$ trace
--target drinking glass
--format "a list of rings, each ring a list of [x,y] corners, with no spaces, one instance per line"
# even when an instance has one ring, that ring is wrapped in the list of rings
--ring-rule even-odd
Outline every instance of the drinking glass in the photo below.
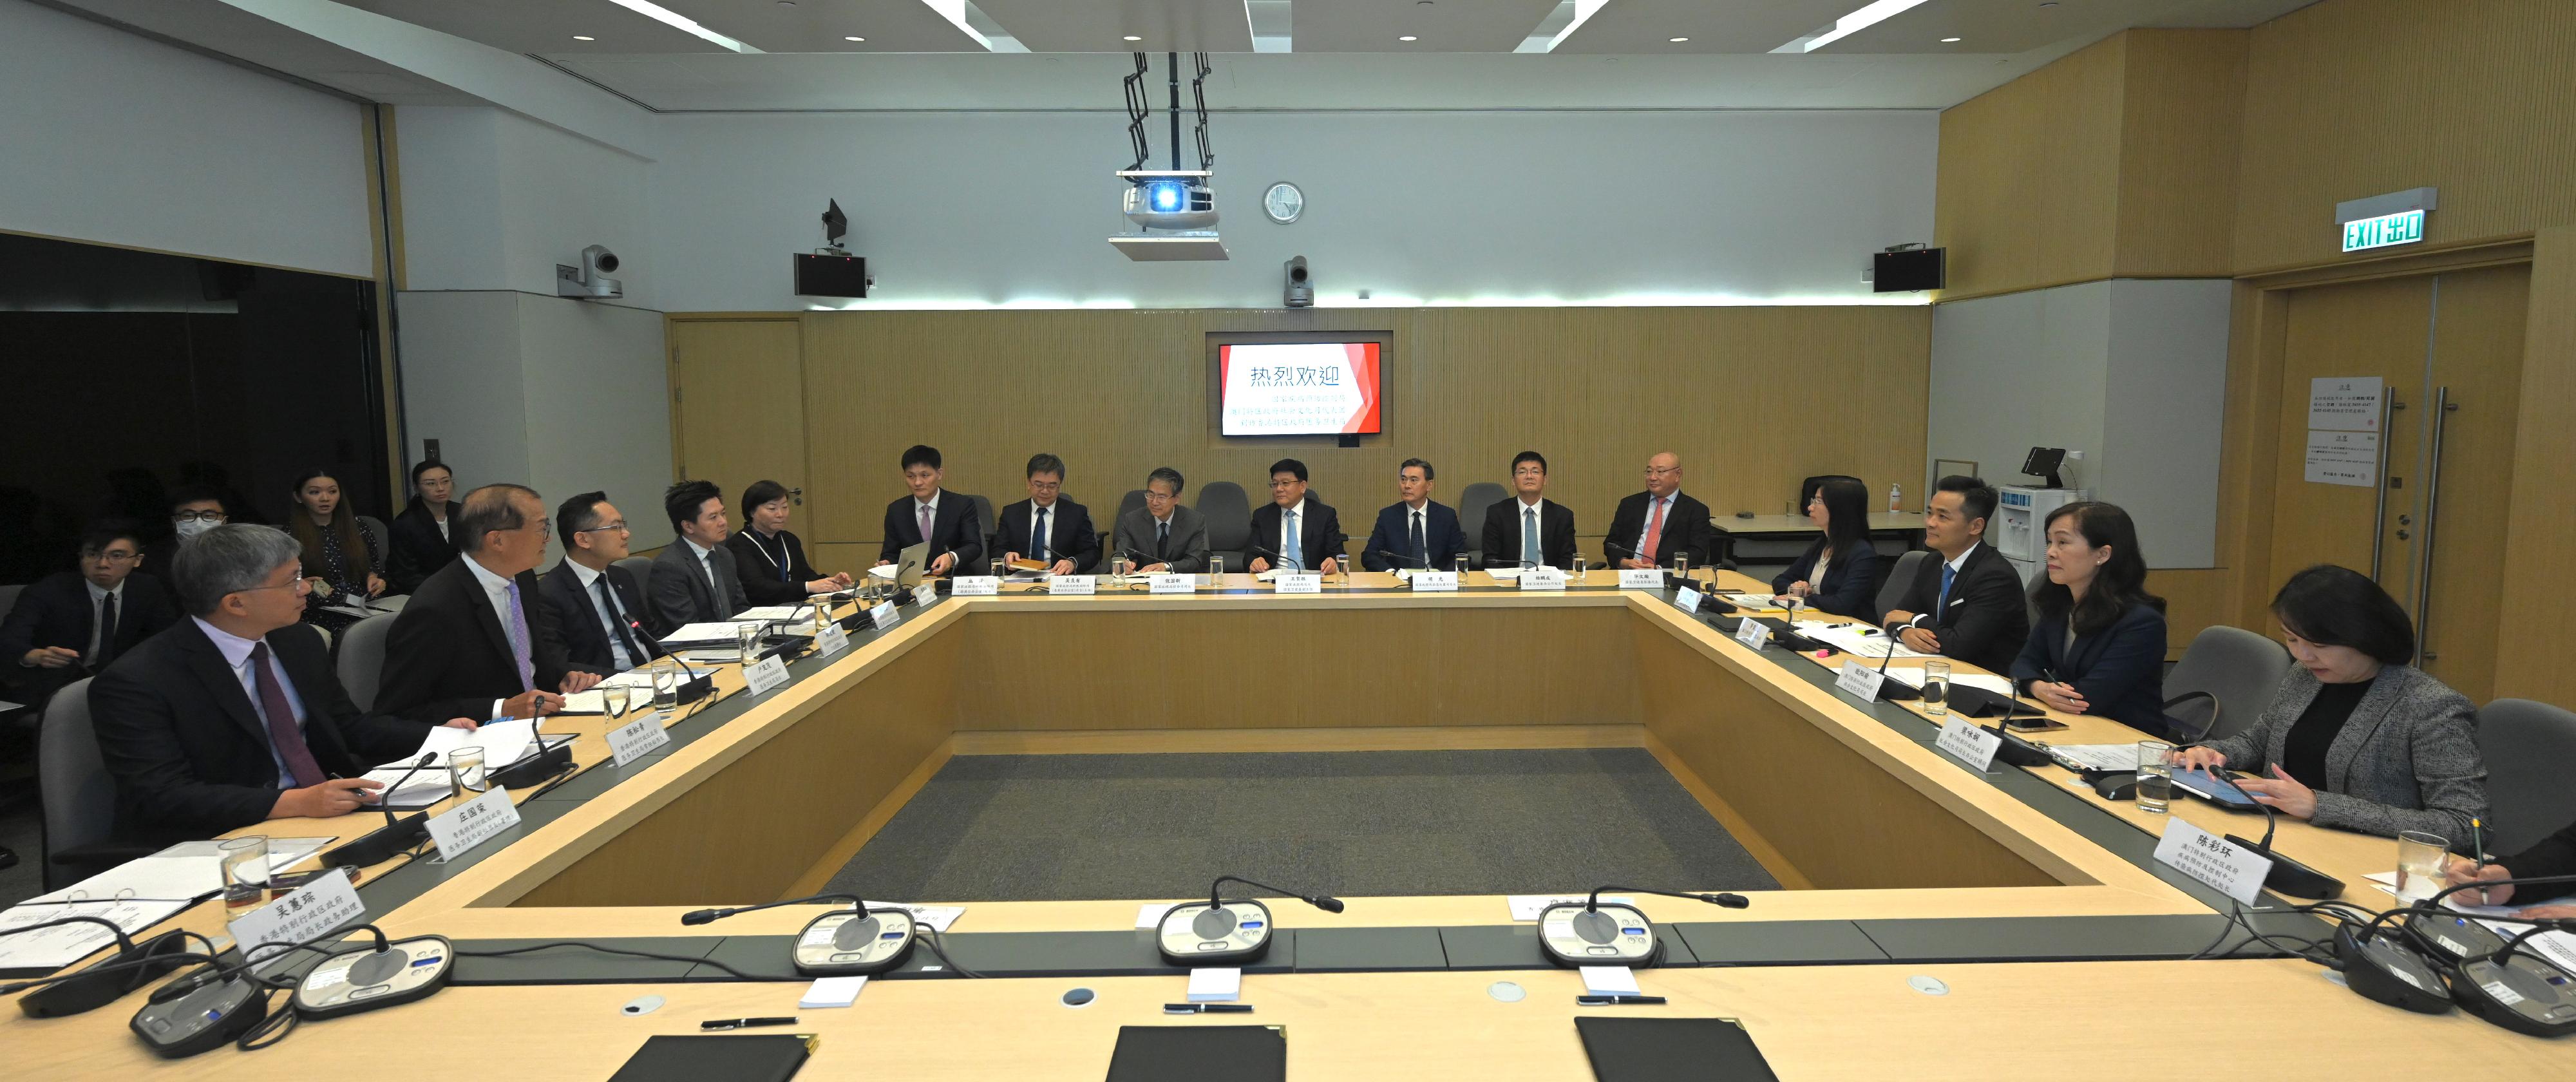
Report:
[[[487,790],[489,784],[485,762],[485,750],[479,746],[467,745],[450,749],[447,758],[449,769],[455,785],[461,790],[480,793]]]
[[[1339,573],[1340,585],[1346,589],[1352,587],[1353,565],[1354,561],[1346,555],[1337,559],[1337,569]]]
[[[990,561],[990,575],[998,580],[1006,578],[1009,570],[1006,560],[1001,558],[995,558]]]
[[[2153,814],[2168,813],[2172,784],[2172,766],[2168,758],[2175,750],[2172,744],[2154,740],[2141,740],[2136,744],[2137,784],[2136,802],[2140,810]]]
[[[1470,569],[1470,559],[1468,555],[1461,553],[1455,557],[1453,562],[1454,570],[1459,578],[1461,585],[1464,585],[1464,580]]]
[[[621,717],[628,709],[630,702],[631,688],[624,683],[604,683],[601,687],[604,706],[611,717]]]
[[[1581,586],[1588,567],[1588,557],[1578,553],[1572,561],[1569,573],[1569,585]]]
[[[653,692],[653,704],[657,713],[668,714],[678,706],[676,700],[681,678],[678,663],[666,655],[655,660],[650,669]]]
[[[755,660],[759,649],[764,625],[758,622],[745,622],[737,625],[739,657],[742,664],[749,665]]]
[[[1676,578],[1685,580],[1689,579],[1690,563],[1687,553],[1676,553],[1673,558],[1673,574]]]
[[[1951,664],[1943,661],[1928,661],[1925,665],[1921,691],[1927,714],[1933,717],[1945,717],[1947,713],[1946,701],[1952,674]],[[1891,639],[1888,646],[1892,653],[1896,645]]]
[[[1128,576],[1131,565],[1130,559],[1124,552],[1113,556],[1110,562],[1110,572],[1112,580],[1116,582],[1123,582]]]
[[[222,895],[227,916],[232,917],[265,903],[270,878],[269,861],[269,839],[263,835],[222,840],[218,844],[222,877]]]
[[[2446,838],[2419,831],[2404,831],[2399,833],[2396,896],[2401,904],[2417,904],[2430,898],[2445,887],[2444,869],[2449,843]]]
[[[1212,554],[1209,558],[1209,570],[1211,587],[1217,589],[1223,588],[1222,580],[1226,573],[1225,560],[1223,556]]]

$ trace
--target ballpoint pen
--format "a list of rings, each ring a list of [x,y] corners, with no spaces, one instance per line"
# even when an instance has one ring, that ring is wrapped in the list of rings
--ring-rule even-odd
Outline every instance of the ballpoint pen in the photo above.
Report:
[[[1163,1009],[1165,1014],[1245,1013],[1250,1013],[1254,1010],[1251,1004],[1211,1002],[1209,1003],[1166,1003]]]
[[[755,1027],[795,1025],[798,1020],[795,1016],[787,1017],[767,1017],[709,1020],[701,1022],[701,1030],[728,1030]]]
[[[1662,1005],[1668,1002],[1666,997],[1646,995],[1577,995],[1576,1004],[1583,1006],[1640,1005]]]

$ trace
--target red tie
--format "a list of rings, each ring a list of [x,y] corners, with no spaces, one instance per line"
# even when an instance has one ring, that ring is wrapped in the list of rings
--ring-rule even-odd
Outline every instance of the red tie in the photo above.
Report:
[[[1640,561],[1652,566],[1656,559],[1656,553],[1664,520],[1664,504],[1662,500],[1650,497],[1653,510],[1638,552]]]

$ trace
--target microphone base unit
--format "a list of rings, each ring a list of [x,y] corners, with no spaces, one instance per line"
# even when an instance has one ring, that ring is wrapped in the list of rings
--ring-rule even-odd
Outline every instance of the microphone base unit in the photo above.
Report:
[[[1537,931],[1543,956],[1560,967],[1605,966],[1651,968],[1660,958],[1661,942],[1648,918],[1637,908],[1624,904],[1604,902],[1588,910],[1585,904],[1567,902],[1550,906],[1540,914]]]
[[[2507,946],[2507,940],[2465,915],[2412,912],[2403,917],[2403,926],[2425,954],[2453,965],[2467,959],[2490,956],[2500,952]]]
[[[327,868],[346,866],[362,868],[374,865],[411,850],[427,839],[426,811],[414,813],[324,853],[319,864]]]
[[[2347,987],[2364,998],[2417,1013],[2436,1015],[2448,1013],[2456,1005],[2448,987],[2425,959],[2391,935],[2372,935],[2366,939],[2350,925],[2338,930],[2335,937],[2336,956]]]
[[[2045,749],[2032,745],[2000,725],[1982,730],[1996,735],[2001,738],[1995,759],[2008,765],[2020,767],[2034,767],[2048,765],[2054,761]]]
[[[2227,842],[2266,857],[2271,863],[2265,882],[2266,888],[2291,897],[2327,900],[2339,897],[2344,885],[2341,880],[2270,850],[2255,842],[2231,834],[2224,837]]]
[[[799,973],[806,976],[869,975],[899,966],[908,956],[920,932],[910,913],[899,909],[882,909],[865,912],[843,909],[822,914],[804,926],[791,950],[792,960]]]
[[[1171,907],[1158,924],[1156,935],[1158,949],[1167,961],[1183,967],[1230,967],[1256,961],[1265,955],[1274,929],[1270,911],[1257,899],[1233,899],[1215,903],[1184,903]]]
[[[333,955],[305,975],[292,994],[291,1005],[302,1020],[329,1019],[412,1002],[428,997],[444,987],[453,971],[454,953],[451,942],[442,936],[429,935],[391,942],[383,952],[368,947]]]
[[[572,767],[572,746],[576,738],[568,735],[541,734],[538,738],[541,749],[506,766],[491,770],[489,776],[492,784],[514,789],[529,788],[548,780]]]
[[[2452,997],[2464,1010],[2502,1028],[2532,1036],[2555,1037],[2576,1032],[2576,983],[2540,958],[2516,952],[2499,965],[2492,957],[2475,958],[2461,964],[2451,986]]]
[[[166,1059],[186,1058],[230,1044],[268,1017],[268,992],[239,975],[228,979],[198,982],[192,990],[163,1002],[148,1002],[132,1017],[128,1028],[155,1054]]]
[[[80,1014],[106,1005],[190,963],[191,959],[176,957],[189,951],[188,939],[178,932],[168,932],[137,943],[133,951],[124,951],[91,965],[71,978],[29,992],[19,999],[21,1009],[28,1017],[49,1018]],[[149,964],[94,973],[89,971],[154,958]]]

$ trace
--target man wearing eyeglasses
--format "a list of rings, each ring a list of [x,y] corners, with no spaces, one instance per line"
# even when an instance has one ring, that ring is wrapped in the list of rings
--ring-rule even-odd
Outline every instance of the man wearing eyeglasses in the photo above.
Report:
[[[598,673],[573,669],[544,628],[548,621],[534,573],[553,529],[536,491],[513,484],[493,484],[470,491],[453,523],[462,557],[429,576],[395,618],[385,642],[386,653],[375,709],[425,722],[459,716],[495,720],[534,717],[562,710],[565,695],[588,689],[601,679]]]
[[[1650,457],[1645,468],[1646,491],[1628,496],[1619,504],[1605,541],[1605,557],[1621,568],[1636,569],[1670,566],[1676,555],[1687,555],[1693,568],[1708,565],[1715,535],[1708,506],[1681,492],[1682,466],[1677,454],[1662,451]]]
[[[80,542],[77,571],[56,573],[25,588],[0,625],[0,655],[15,662],[7,667],[12,700],[39,706],[63,685],[98,672],[147,637],[170,626],[178,615],[164,584],[137,570],[143,563],[138,532],[124,523],[104,523],[90,529]]]
[[[1048,574],[1067,575],[1086,572],[1099,557],[1099,539],[1083,506],[1060,495],[1066,467],[1059,456],[1041,452],[1027,462],[1026,477],[1030,500],[1005,507],[1000,513],[1000,545],[1005,551],[1005,560],[1015,563],[1024,559],[1046,564]]]
[[[628,522],[600,491],[576,495],[558,507],[556,531],[563,541],[564,561],[541,579],[538,592],[546,617],[538,633],[576,670],[610,676],[642,666],[663,653],[645,619],[646,609],[641,584],[615,562],[630,556]]]

